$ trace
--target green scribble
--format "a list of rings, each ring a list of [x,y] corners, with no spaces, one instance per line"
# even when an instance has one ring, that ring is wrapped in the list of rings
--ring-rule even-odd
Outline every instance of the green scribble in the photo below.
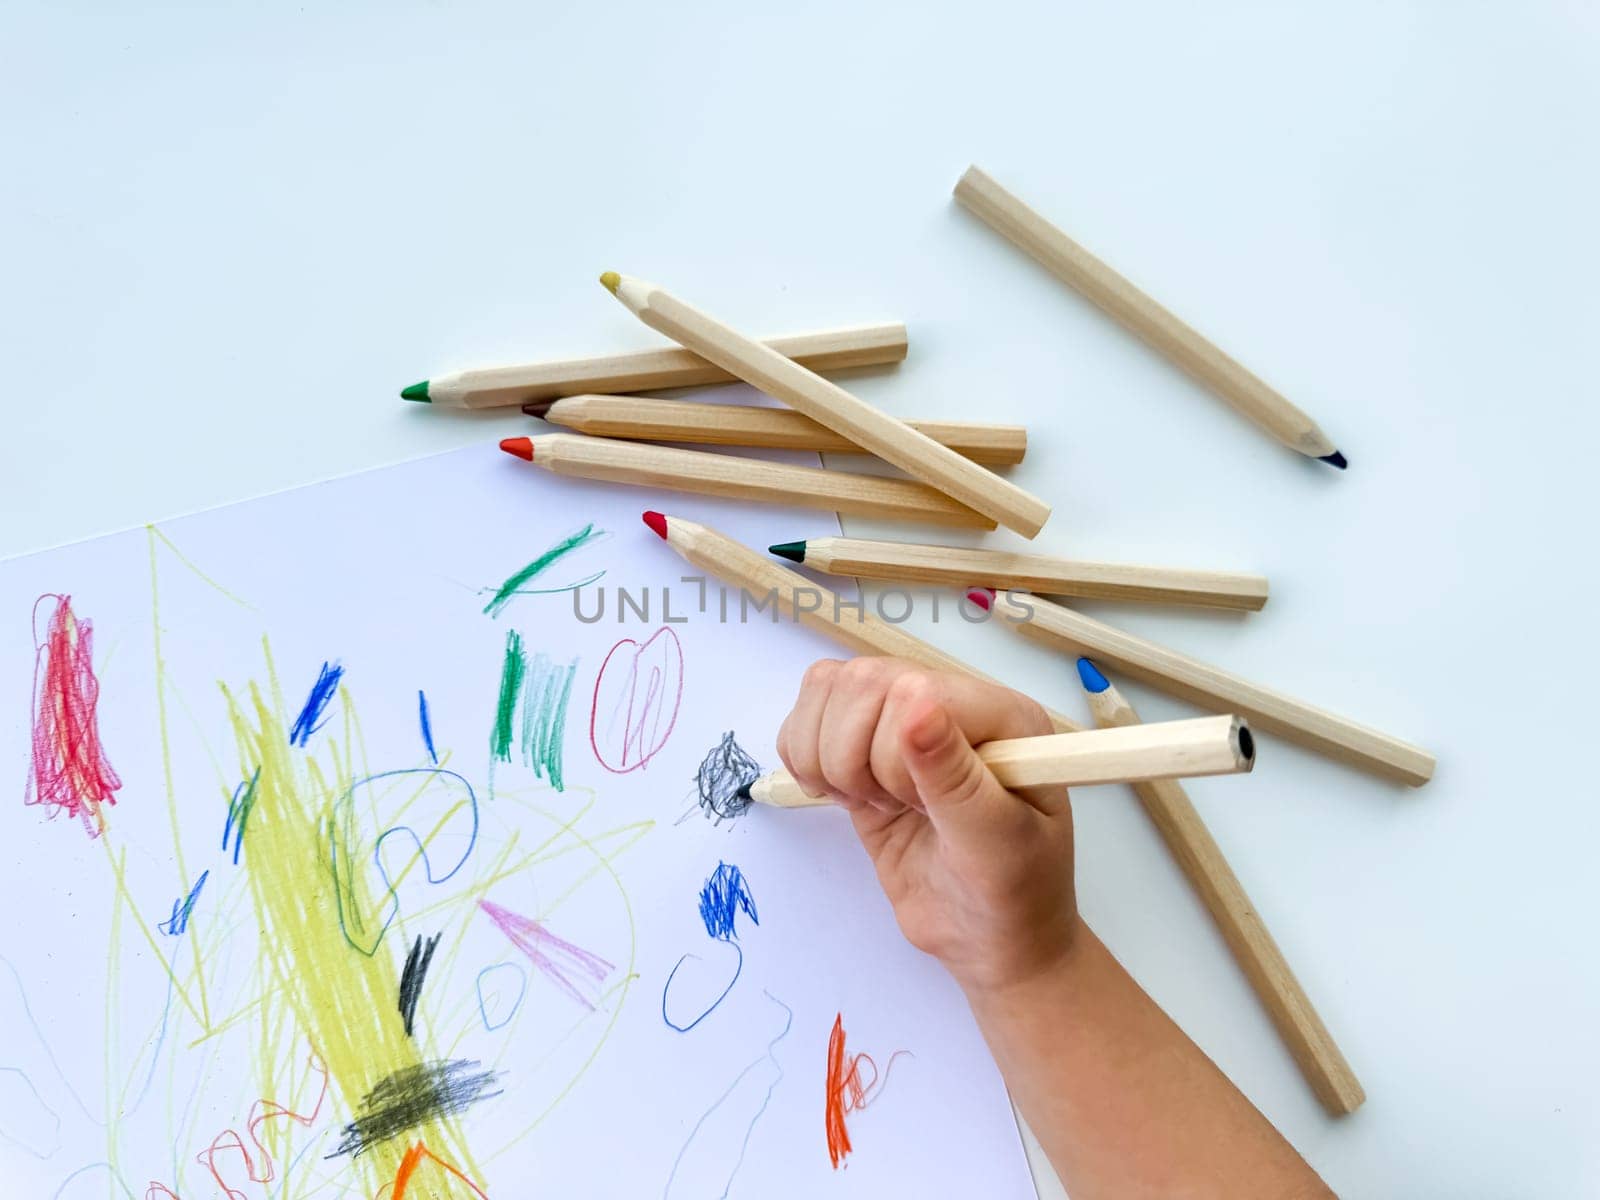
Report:
[[[556,791],[564,791],[563,755],[566,714],[578,660],[560,667],[542,653],[534,656],[524,690],[520,742],[521,759],[542,779],[547,778]]]
[[[528,663],[521,636],[515,629],[508,631],[495,719],[491,740],[491,754],[494,759],[510,763],[513,740],[513,721]]]
[[[515,595],[569,590],[592,583],[605,575],[603,570],[581,580],[550,589],[526,589],[525,585],[565,555],[595,540],[606,536],[606,531],[597,529],[590,523],[564,537],[504,581],[496,590],[483,611],[486,615],[497,616]]]

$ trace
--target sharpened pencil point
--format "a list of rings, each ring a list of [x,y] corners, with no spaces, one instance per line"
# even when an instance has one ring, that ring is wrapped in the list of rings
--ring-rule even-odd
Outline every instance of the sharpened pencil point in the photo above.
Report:
[[[666,540],[668,536],[668,530],[667,521],[663,513],[652,510],[646,510],[642,515],[643,522],[662,539]]]
[[[529,462],[534,461],[534,447],[531,439],[524,437],[514,437],[501,440],[499,446],[501,450]]]
[[[1348,465],[1347,459],[1341,452],[1337,450],[1331,454],[1324,456],[1320,456],[1319,460],[1329,464],[1340,470],[1345,470]]]
[[[966,599],[986,612],[991,610],[996,593],[993,589],[985,587],[975,587],[967,589]]]
[[[599,278],[601,283],[614,295],[616,294],[620,285],[620,274],[614,271],[608,271],[601,274]]]
[[[792,542],[769,545],[769,553],[799,563],[803,563],[805,559],[806,545],[805,541],[796,541]]]
[[[557,401],[557,396],[544,399],[530,402],[523,405],[521,410],[525,415],[543,419]]]
[[[1085,657],[1079,657],[1077,661],[1077,669],[1083,689],[1092,694],[1099,694],[1109,689],[1111,685],[1108,679],[1098,670],[1092,661]]]
[[[411,401],[426,402],[432,402],[429,393],[429,381],[425,380],[403,388],[400,394],[403,399]]]

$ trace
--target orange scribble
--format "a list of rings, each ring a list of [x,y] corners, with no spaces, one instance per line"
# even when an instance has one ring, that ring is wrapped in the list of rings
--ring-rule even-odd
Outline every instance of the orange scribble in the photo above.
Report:
[[[49,594],[39,598],[34,609],[36,657],[31,745],[32,759],[24,800],[25,804],[45,806],[52,817],[60,812],[79,819],[92,839],[106,830],[102,805],[115,804],[115,792],[123,785],[101,746],[98,718],[99,682],[94,672],[92,622],[75,617],[70,596]],[[41,606],[54,604],[41,637],[39,623]]]
[[[827,1060],[825,1111],[825,1128],[827,1147],[832,1165],[836,1170],[852,1149],[845,1118],[848,1113],[864,1109],[881,1091],[880,1084],[887,1081],[887,1073],[881,1080],[873,1057],[865,1053],[847,1055],[841,1014],[837,1014],[829,1039]],[[892,1067],[893,1059],[906,1051],[897,1051],[890,1061]],[[863,1078],[863,1069],[870,1071],[870,1077]]]
[[[261,1099],[252,1104],[247,1121],[247,1130],[260,1159],[253,1155],[238,1132],[232,1129],[224,1130],[197,1157],[197,1161],[208,1170],[215,1182],[229,1200],[249,1200],[244,1193],[230,1186],[224,1179],[217,1161],[219,1155],[227,1151],[237,1151],[242,1159],[249,1181],[265,1184],[276,1178],[273,1163],[258,1134],[265,1121],[277,1118],[288,1118],[305,1128],[311,1127],[318,1118],[329,1089],[328,1069],[313,1052],[308,1061],[311,1070],[322,1079],[315,1104],[309,1114],[298,1114],[275,1100]]]
[[[388,1191],[387,1200],[405,1200],[414,1174],[424,1161],[431,1162],[448,1175],[458,1180],[481,1200],[488,1200],[487,1193],[463,1173],[431,1152],[424,1143],[419,1141],[409,1148],[399,1165],[391,1191],[388,1185],[379,1191],[380,1198]],[[423,1200],[420,1195],[414,1200]]]

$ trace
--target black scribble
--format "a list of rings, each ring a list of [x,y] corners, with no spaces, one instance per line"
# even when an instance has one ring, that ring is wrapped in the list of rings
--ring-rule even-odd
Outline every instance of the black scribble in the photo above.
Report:
[[[744,814],[753,802],[748,788],[762,775],[759,764],[735,742],[733,731],[724,734],[720,743],[709,752],[698,769],[696,780],[699,806],[707,817],[717,822],[734,819]]]
[[[499,1078],[493,1070],[478,1070],[480,1061],[459,1059],[429,1062],[403,1068],[384,1078],[363,1098],[356,1119],[344,1127],[342,1139],[327,1159],[345,1155],[355,1157],[375,1146],[418,1127],[434,1118],[456,1114],[479,1102],[502,1094],[503,1089],[489,1090]]]
[[[399,988],[398,1009],[403,1019],[405,1031],[408,1037],[414,1037],[414,1024],[417,1005],[420,998],[422,986],[441,935],[435,935],[425,941],[420,934],[416,939],[406,959]]]

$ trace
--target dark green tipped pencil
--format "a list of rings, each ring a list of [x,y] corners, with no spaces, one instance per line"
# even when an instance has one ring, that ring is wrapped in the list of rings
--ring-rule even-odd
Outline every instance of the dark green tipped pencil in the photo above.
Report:
[[[769,553],[799,563],[804,563],[806,556],[807,543],[803,541],[792,542],[769,545]]]

